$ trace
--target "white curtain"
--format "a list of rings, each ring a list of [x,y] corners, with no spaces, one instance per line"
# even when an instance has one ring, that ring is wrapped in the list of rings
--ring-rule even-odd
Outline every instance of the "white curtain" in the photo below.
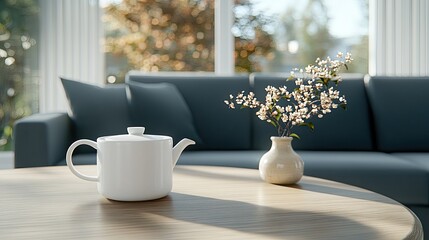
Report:
[[[425,0],[370,0],[370,30],[369,34],[370,38],[370,75],[376,75],[401,76],[429,76],[429,1]]]
[[[94,84],[103,84],[104,56],[102,52],[103,27],[101,21],[101,11],[99,5],[99,0],[42,0],[40,9],[41,34],[39,43],[40,47],[39,61],[40,67],[39,95],[40,101],[40,112],[66,111],[67,107],[65,95],[59,79],[60,76]]]

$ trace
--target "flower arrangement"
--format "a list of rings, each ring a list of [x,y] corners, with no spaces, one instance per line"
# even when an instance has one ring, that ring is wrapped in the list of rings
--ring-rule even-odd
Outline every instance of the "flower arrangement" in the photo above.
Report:
[[[265,88],[266,94],[264,102],[259,101],[253,92],[250,92],[246,95],[244,91],[237,94],[237,96],[230,95],[228,100],[223,101],[232,109],[235,109],[235,105],[239,105],[244,108],[258,109],[256,113],[259,119],[271,124],[276,127],[279,137],[289,137],[300,138],[297,134],[292,132],[293,127],[298,126],[305,126],[314,129],[314,124],[309,120],[315,116],[322,118],[332,110],[340,107],[345,109],[347,102],[345,96],[340,94],[339,90],[336,89],[341,82],[343,78],[338,74],[343,68],[348,69],[347,64],[352,62],[352,58],[350,53],[343,54],[339,52],[334,60],[329,57],[325,59],[316,59],[315,64],[310,64],[304,69],[293,69],[286,81],[295,81],[296,88],[290,90],[286,86],[278,87],[268,86]]]

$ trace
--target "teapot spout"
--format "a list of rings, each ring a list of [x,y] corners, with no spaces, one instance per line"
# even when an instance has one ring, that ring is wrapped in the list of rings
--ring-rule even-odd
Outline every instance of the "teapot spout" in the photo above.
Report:
[[[172,160],[173,162],[173,167],[175,166],[181,154],[186,147],[190,145],[195,144],[195,141],[185,138],[184,138],[173,147],[173,152],[172,150],[173,156]]]

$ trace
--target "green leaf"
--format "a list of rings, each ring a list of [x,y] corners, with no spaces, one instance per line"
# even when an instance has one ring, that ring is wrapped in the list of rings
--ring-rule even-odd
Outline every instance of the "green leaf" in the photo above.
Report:
[[[314,130],[315,127],[313,123],[311,122],[307,122],[309,123],[301,123],[300,126],[307,126],[308,127],[312,130]]]
[[[300,138],[297,134],[293,133],[292,132],[289,136],[300,140]]]
[[[277,124],[273,121],[269,121],[271,122],[267,122],[269,123],[273,125],[273,126],[277,128]]]
[[[342,109],[347,110],[347,105],[345,104],[340,104],[340,106]]]
[[[329,78],[325,78],[321,79],[323,80],[325,86],[328,86],[329,82]]]

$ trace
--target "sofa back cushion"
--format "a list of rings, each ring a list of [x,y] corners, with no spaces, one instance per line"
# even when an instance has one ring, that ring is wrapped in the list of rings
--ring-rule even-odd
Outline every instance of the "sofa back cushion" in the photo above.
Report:
[[[126,83],[136,82],[145,83],[155,83],[166,82],[175,85],[180,92],[192,113],[194,126],[201,141],[193,149],[215,150],[219,149],[228,150],[237,150],[250,149],[251,145],[250,120],[250,111],[246,110],[242,111],[234,110],[229,109],[223,100],[228,99],[229,94],[249,89],[248,79],[248,75],[238,76],[216,76],[212,74],[178,73],[153,73],[155,74],[132,71],[126,75]]]
[[[127,106],[127,102],[125,89],[125,85],[111,85],[104,87],[100,87],[89,84],[61,78],[62,83],[66,94],[71,112],[71,116],[74,126],[74,135],[75,139],[90,139],[95,141],[98,137],[103,136],[127,133],[127,129],[130,125],[130,120]],[[83,147],[79,147],[79,150],[86,149]]]
[[[193,119],[191,112],[183,97],[175,86],[175,85],[168,83],[148,83],[128,82],[126,89],[131,119],[134,126],[142,126],[146,128],[144,133],[151,134],[157,134],[171,136],[175,144],[183,138],[189,138],[193,140],[198,144],[202,141],[201,140],[194,126]]]
[[[292,142],[295,150],[354,150],[361,151],[373,150],[372,130],[371,128],[369,107],[363,78],[350,78],[343,81],[339,86],[340,93],[346,95],[347,103],[347,109],[335,109],[321,119],[315,117],[310,120],[315,126],[314,132],[306,127],[297,127],[293,128],[293,132],[299,135],[301,139],[296,139]],[[286,85],[290,90],[296,87],[294,81],[286,81],[288,76],[284,75],[269,75],[255,74],[251,76],[252,86],[257,98],[265,100],[265,87],[268,85],[278,87]],[[272,125],[265,122],[255,116],[251,118],[254,134],[253,143],[255,149],[267,149],[271,146],[270,136],[277,136],[276,130]]]
[[[387,152],[425,151],[429,151],[429,132],[428,128],[429,118],[429,113],[428,109],[429,103],[429,77],[368,77],[366,81],[370,102],[372,108],[375,121],[376,137],[376,145],[379,150]]]

